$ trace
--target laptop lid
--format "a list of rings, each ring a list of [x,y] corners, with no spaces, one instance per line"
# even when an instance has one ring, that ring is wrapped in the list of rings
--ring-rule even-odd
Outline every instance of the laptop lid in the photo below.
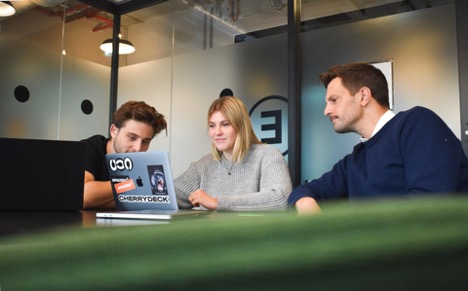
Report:
[[[83,206],[83,197],[86,144],[78,141],[42,140],[32,139],[0,138],[0,165],[2,169],[2,184],[0,192],[0,211],[74,211],[81,210]]]
[[[178,209],[169,157],[167,151],[146,151],[148,152],[124,153],[110,154],[106,155],[107,165],[115,202],[117,210],[176,210]]]

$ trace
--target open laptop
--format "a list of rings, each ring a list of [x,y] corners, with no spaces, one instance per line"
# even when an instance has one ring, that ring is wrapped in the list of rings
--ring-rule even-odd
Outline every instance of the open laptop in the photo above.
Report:
[[[180,210],[178,208],[169,156],[166,151],[148,151],[146,152],[124,153],[108,154],[106,157],[107,165],[117,211],[97,212],[96,218],[140,219],[171,219],[175,217],[190,215],[195,216],[208,213],[208,211]]]
[[[0,198],[0,211],[79,211],[83,208],[84,166],[86,148],[86,144],[78,141],[44,140],[34,139],[0,138],[0,167],[2,168]]]

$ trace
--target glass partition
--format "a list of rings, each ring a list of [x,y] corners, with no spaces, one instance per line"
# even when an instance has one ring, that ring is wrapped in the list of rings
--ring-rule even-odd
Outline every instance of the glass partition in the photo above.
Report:
[[[129,40],[135,44],[136,52],[128,56],[127,64],[130,65],[166,57],[226,46],[254,38],[257,32],[274,27],[286,25],[287,20],[285,6],[281,1],[256,1],[234,0],[217,1],[201,0],[169,0],[138,11],[122,15],[122,25],[127,27]]]
[[[47,139],[64,139],[77,140],[95,133],[107,134],[107,114],[101,114],[108,111],[110,62],[99,49],[99,43],[110,34],[95,29],[101,21],[95,17],[100,14],[95,8],[77,1],[39,0],[37,1],[10,1],[16,9],[16,14],[6,17],[0,17],[0,53],[2,51],[0,93],[2,94],[0,110],[0,136],[7,137]]]
[[[136,52],[119,56],[118,105],[128,100],[145,100],[167,116],[170,134],[158,136],[152,144],[153,149],[170,150],[176,176],[192,162],[210,151],[210,142],[206,135],[206,110],[225,87],[244,101],[251,112],[256,132],[264,141],[274,143],[283,152],[287,152],[287,118],[288,82],[287,37],[287,0],[169,0],[120,16],[120,30],[122,41],[131,42]],[[418,0],[410,1],[352,0],[303,0],[301,6],[301,75],[302,89],[302,118],[303,177],[315,178],[352,147],[356,137],[349,135],[337,136],[322,115],[324,89],[317,85],[317,74],[332,64],[354,61],[376,61],[392,58],[395,71],[395,108],[400,110],[414,103],[424,103],[434,107],[436,96],[447,96],[446,92],[453,91],[454,100],[437,106],[442,116],[454,108],[458,97],[455,71],[456,59],[453,0]],[[98,133],[108,135],[111,56],[100,49],[101,44],[112,37],[113,15],[77,0],[35,0],[31,1],[11,1],[17,9],[16,15],[0,18],[0,51],[2,55],[0,76],[0,136],[76,140]],[[422,66],[423,84],[442,83],[431,79],[438,72],[450,79],[443,82],[451,85],[443,92],[417,87],[402,77],[412,75],[412,65]],[[456,115],[448,123],[460,127]],[[407,96],[432,96],[421,101]],[[328,145],[330,140],[341,147],[336,150]],[[429,66],[437,61],[437,71]],[[400,92],[409,92],[402,100]],[[121,1],[105,0],[117,4]]]
[[[381,1],[327,1],[323,1],[323,6],[318,6],[316,11],[324,11],[322,17],[305,21],[304,25],[311,29],[305,29],[301,37],[302,70],[301,75],[302,88],[301,93],[302,113],[302,180],[309,180],[317,178],[331,169],[334,164],[352,151],[354,146],[361,141],[356,133],[339,134],[334,131],[328,117],[324,115],[326,89],[317,82],[319,74],[334,65],[356,62],[366,62],[373,63],[391,60],[393,69],[394,112],[404,111],[418,105],[428,107],[440,115],[458,137],[460,130],[458,69],[457,62],[457,44],[455,18],[455,7],[453,1],[412,1],[412,5],[398,1],[386,1],[386,5],[368,6],[372,2],[376,3]],[[335,14],[328,15],[327,8],[335,8]],[[303,12],[304,19],[309,18],[306,8]],[[310,4],[315,1],[304,1]],[[340,12],[336,14],[337,6]]]
[[[159,134],[151,144],[151,149],[167,149],[171,154],[171,160],[175,177],[187,168],[189,164],[210,152],[210,141],[207,136],[207,110],[214,99],[218,98],[223,89],[228,88],[246,103],[249,110],[266,97],[277,96],[287,99],[287,41],[285,32],[267,35],[263,32],[273,27],[284,27],[287,22],[287,13],[281,1],[189,1],[171,0],[122,16],[122,25],[131,19],[136,23],[128,26],[128,38],[135,46],[136,52],[128,56],[126,65],[119,68],[118,105],[135,98],[141,99],[153,105],[169,119],[169,135]],[[281,129],[287,126],[287,116],[275,120],[277,114],[261,118],[260,109],[265,112],[269,108],[263,104],[255,107],[259,118],[253,117],[257,134],[262,138],[278,141],[277,146],[287,145],[287,130],[282,131],[281,137],[276,139],[272,136],[277,133],[273,130],[262,130],[261,123],[274,124]],[[273,106],[280,105],[280,110],[287,114],[283,99],[278,103],[271,99]]]

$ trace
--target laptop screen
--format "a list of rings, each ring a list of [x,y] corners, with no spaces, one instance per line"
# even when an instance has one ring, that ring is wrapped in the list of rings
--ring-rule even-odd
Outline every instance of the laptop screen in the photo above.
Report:
[[[117,210],[147,210],[151,209],[164,210],[178,210],[173,182],[172,171],[170,165],[169,157],[167,151],[150,151],[145,152],[110,154],[106,155],[107,165]]]
[[[77,211],[83,208],[84,165],[86,148],[85,142],[73,141],[28,139],[0,138],[0,158],[2,170],[2,188],[0,192],[0,210],[5,211]]]

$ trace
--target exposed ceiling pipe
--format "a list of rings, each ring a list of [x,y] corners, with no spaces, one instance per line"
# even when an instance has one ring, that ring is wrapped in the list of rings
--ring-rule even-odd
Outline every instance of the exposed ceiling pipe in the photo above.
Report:
[[[412,11],[416,10],[416,9],[413,4],[412,4],[410,0],[406,0],[405,2],[408,8]]]
[[[102,30],[113,27],[113,21],[107,18],[97,15],[96,15],[93,17],[99,20],[104,22],[103,24],[99,24],[95,26],[92,30],[94,32]]]

